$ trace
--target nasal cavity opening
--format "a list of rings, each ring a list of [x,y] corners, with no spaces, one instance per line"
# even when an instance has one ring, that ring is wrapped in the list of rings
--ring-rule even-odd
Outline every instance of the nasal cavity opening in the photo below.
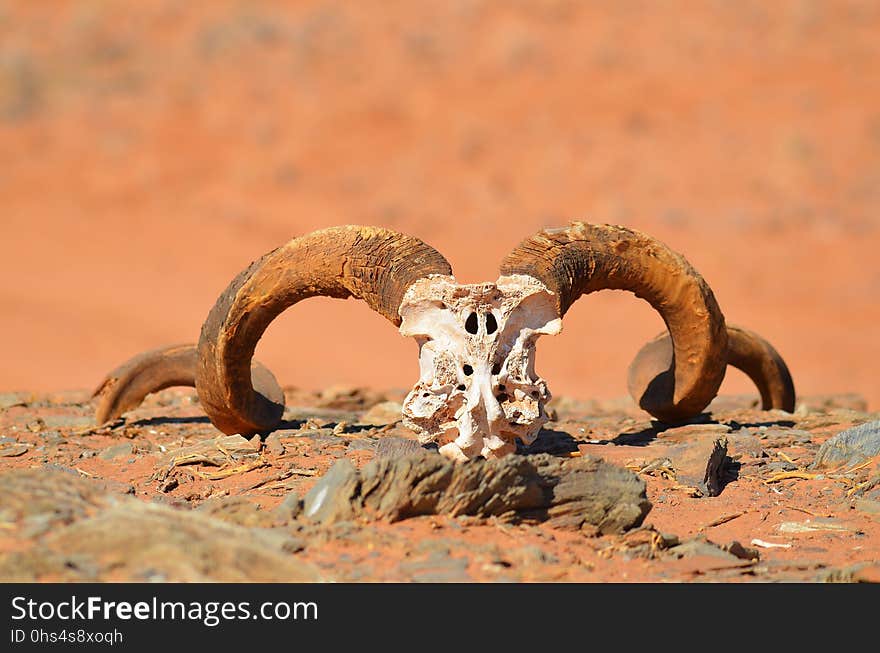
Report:
[[[462,369],[465,375],[468,376],[472,375],[474,370],[472,366],[468,364],[464,364]]]
[[[478,317],[476,313],[472,312],[468,317],[465,322],[465,328],[468,333],[473,334],[477,334],[479,325],[478,321]]]
[[[492,313],[488,313],[486,316],[486,330],[487,334],[491,334],[495,332],[498,327],[496,319]]]

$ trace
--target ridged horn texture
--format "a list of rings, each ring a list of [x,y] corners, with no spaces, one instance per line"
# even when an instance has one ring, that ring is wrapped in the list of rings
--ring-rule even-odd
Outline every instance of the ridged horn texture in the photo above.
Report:
[[[397,311],[405,292],[413,282],[432,274],[451,275],[451,267],[443,256],[419,239],[377,227],[343,226],[325,229],[294,239],[256,261],[235,278],[219,298],[204,323],[199,341],[195,383],[201,403],[214,425],[222,432],[248,434],[270,430],[281,420],[284,408],[283,392],[271,376],[260,380],[251,377],[251,362],[257,342],[273,319],[288,307],[308,297],[361,298],[372,308],[398,326],[401,320]]]
[[[544,230],[520,243],[501,263],[502,275],[523,274],[536,278],[557,295],[557,311],[561,318],[580,296],[604,289],[626,290],[647,301],[659,312],[665,322],[673,344],[671,355],[657,355],[654,349],[643,348],[630,367],[629,390],[641,407],[660,420],[670,422],[686,419],[700,413],[716,395],[724,376],[727,364],[728,336],[723,315],[708,284],[684,258],[653,237],[624,227],[575,222],[565,228]]]

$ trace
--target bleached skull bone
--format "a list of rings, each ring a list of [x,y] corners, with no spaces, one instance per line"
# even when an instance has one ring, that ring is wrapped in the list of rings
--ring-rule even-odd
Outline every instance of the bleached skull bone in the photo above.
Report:
[[[403,423],[416,432],[421,443],[437,442],[441,453],[453,459],[466,460],[481,455],[486,458],[499,457],[515,450],[517,438],[526,444],[532,444],[547,419],[545,404],[551,397],[546,382],[534,372],[535,342],[539,335],[560,333],[562,324],[556,309],[555,297],[539,280],[523,275],[502,276],[494,283],[460,285],[451,276],[433,275],[416,282],[408,289],[398,311],[402,319],[400,333],[416,338],[419,345],[420,379],[403,402]]]

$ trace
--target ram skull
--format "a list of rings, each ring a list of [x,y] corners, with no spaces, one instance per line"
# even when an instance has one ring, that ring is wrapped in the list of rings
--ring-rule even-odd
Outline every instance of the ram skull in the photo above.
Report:
[[[174,385],[195,386],[202,405],[215,427],[227,434],[265,433],[278,427],[284,411],[284,393],[270,371],[252,359],[256,344],[274,317],[298,302],[313,296],[360,299],[418,342],[420,378],[404,401],[402,418],[423,443],[436,442],[443,454],[459,460],[506,455],[515,450],[517,440],[531,444],[546,421],[547,383],[535,372],[535,342],[540,335],[559,333],[565,313],[580,296],[603,289],[627,290],[650,303],[661,315],[668,329],[641,349],[629,369],[628,388],[639,406],[663,422],[683,421],[700,413],[716,395],[729,364],[747,373],[760,390],[764,408],[794,409],[794,387],[785,362],[767,341],[750,331],[727,324],[708,284],[682,256],[648,235],[623,227],[575,222],[565,228],[544,230],[523,241],[501,262],[501,276],[493,283],[459,285],[446,258],[421,240],[383,228],[352,226],[332,227],[296,238],[258,259],[236,276],[218,299],[203,324],[198,344],[167,347],[139,354],[111,372],[97,387],[96,420],[104,424],[140,404],[147,394]]]

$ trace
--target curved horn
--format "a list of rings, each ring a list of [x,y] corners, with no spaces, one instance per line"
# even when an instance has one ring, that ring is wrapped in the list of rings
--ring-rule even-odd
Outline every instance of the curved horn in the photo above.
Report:
[[[138,406],[148,394],[173,386],[195,386],[195,376],[196,350],[193,345],[175,345],[144,352],[135,356],[110,372],[94,391],[92,397],[98,397],[98,404],[96,410],[96,423],[101,424],[116,419],[124,413]]]
[[[567,228],[544,230],[520,243],[501,263],[502,275],[523,274],[536,278],[557,295],[557,307],[560,318],[581,295],[604,289],[626,290],[647,301],[660,313],[668,329],[673,344],[671,356],[637,356],[630,371],[630,392],[642,408],[662,421],[675,421],[694,416],[703,410],[715,396],[724,377],[727,363],[728,337],[723,315],[709,286],[687,261],[658,240],[637,231],[618,226],[574,222]]]
[[[320,230],[293,240],[257,260],[235,278],[218,299],[203,325],[199,342],[195,382],[201,403],[216,427],[226,433],[250,434],[275,428],[284,411],[284,394],[273,380],[267,384],[251,376],[251,362],[257,342],[273,319],[284,310],[303,299],[315,296],[361,299],[396,325],[401,324],[398,309],[405,292],[413,282],[432,274],[451,275],[451,267],[442,255],[418,239],[385,229],[373,227],[345,226]]]
[[[785,362],[773,346],[758,334],[741,327],[728,325],[729,344],[728,363],[744,372],[755,384],[759,390],[762,400],[762,409],[767,410],[775,408],[794,413],[796,396],[792,377]]]
[[[795,391],[792,378],[785,362],[771,344],[759,335],[753,332],[734,325],[727,325],[728,344],[727,363],[743,371],[753,382],[760,392],[763,410],[778,409],[793,412],[795,408]],[[630,367],[628,383],[631,393],[635,393],[645,382],[644,377],[648,370],[671,365],[673,346],[669,334],[664,332],[645,344],[636,356]]]
[[[197,363],[197,346],[193,344],[187,344],[164,347],[144,352],[133,357],[109,373],[101,382],[92,394],[92,398],[98,398],[95,414],[97,424],[102,424],[114,420],[140,405],[147,395],[166,388],[179,386],[194,387]],[[273,384],[277,385],[270,371],[257,361],[253,361],[251,372],[254,379],[259,379],[260,386],[269,387]]]

